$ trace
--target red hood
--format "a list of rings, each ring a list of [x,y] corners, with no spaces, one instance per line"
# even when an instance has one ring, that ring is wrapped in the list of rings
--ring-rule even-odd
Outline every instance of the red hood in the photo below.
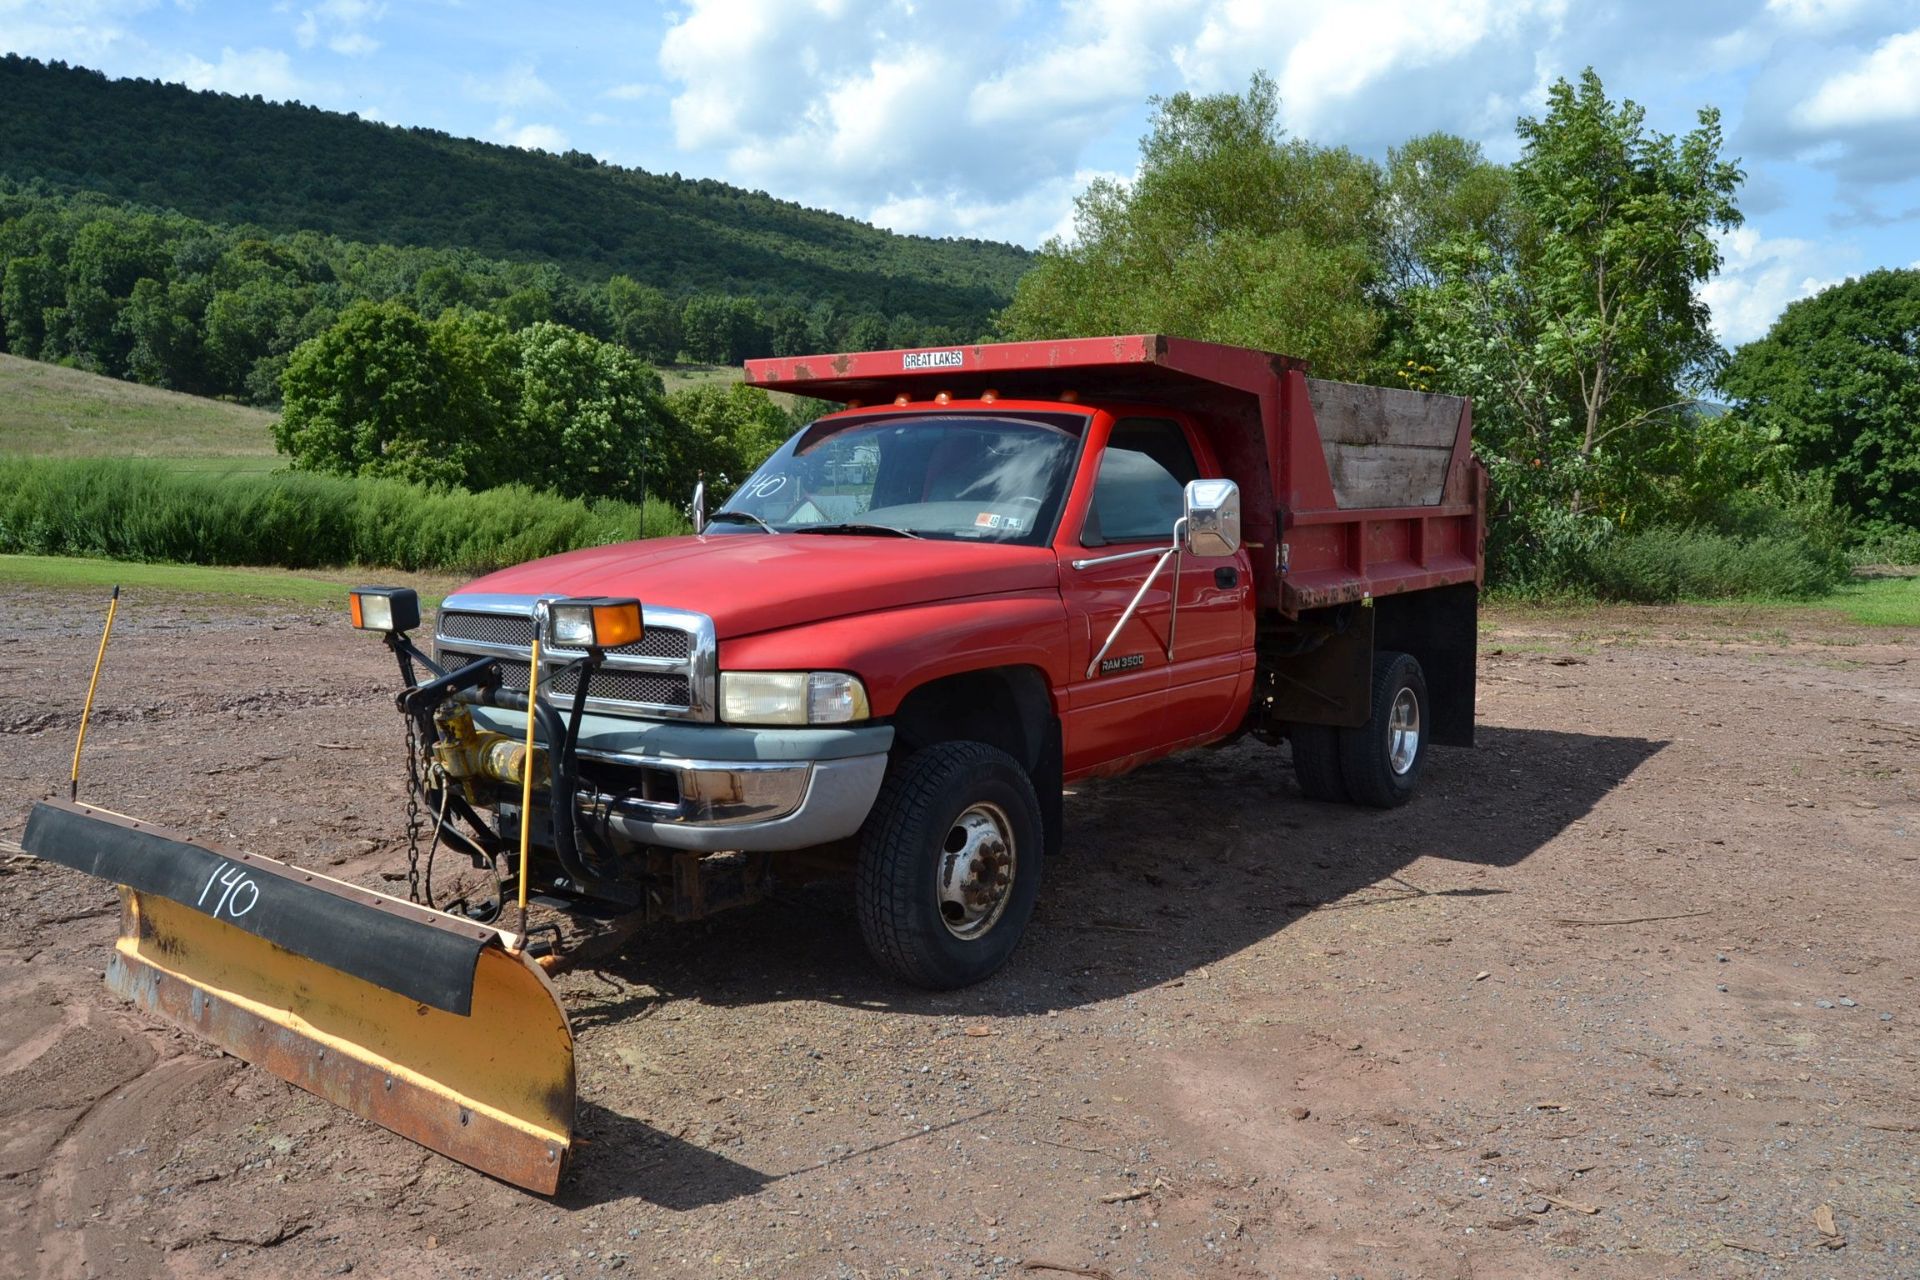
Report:
[[[713,617],[718,637],[724,639],[849,615],[977,595],[1055,588],[1058,568],[1050,548],[876,536],[742,533],[655,539],[584,549],[503,569],[468,584],[460,591],[533,595],[632,596],[647,604],[694,610]]]

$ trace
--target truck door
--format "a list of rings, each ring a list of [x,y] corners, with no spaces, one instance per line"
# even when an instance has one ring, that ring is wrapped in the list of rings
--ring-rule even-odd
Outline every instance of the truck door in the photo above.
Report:
[[[1060,542],[1063,594],[1073,626],[1064,765],[1069,775],[1102,766],[1125,767],[1140,757],[1156,754],[1172,740],[1165,722],[1169,676],[1166,642],[1173,583],[1170,563],[1117,634],[1114,629],[1172,537],[1174,525],[1181,515],[1183,483],[1199,473],[1189,445],[1178,424],[1163,419],[1123,418],[1115,421],[1094,462],[1097,469],[1091,500],[1076,537],[1071,529]],[[1087,671],[1104,644],[1107,651],[1090,675]]]

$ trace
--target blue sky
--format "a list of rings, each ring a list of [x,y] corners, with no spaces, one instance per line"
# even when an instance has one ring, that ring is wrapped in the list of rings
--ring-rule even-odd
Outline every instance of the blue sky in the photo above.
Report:
[[[1551,80],[1594,64],[1613,93],[1645,104],[1653,127],[1679,133],[1703,104],[1717,105],[1749,177],[1742,200],[1749,221],[1724,242],[1726,269],[1707,291],[1723,338],[1736,343],[1759,335],[1788,301],[1877,266],[1920,266],[1920,0],[1078,0],[683,0],[682,4],[490,3],[474,0],[0,0],[0,49],[133,75],[289,100],[523,146],[585,150],[617,163],[730,181],[905,231],[1009,239],[1031,246],[1070,228],[1071,200],[1092,175],[1130,173],[1150,94],[1242,88],[1256,67],[1277,78],[1290,131],[1376,155],[1407,136],[1440,128],[1479,139],[1496,159],[1513,158],[1515,116],[1538,111]]]

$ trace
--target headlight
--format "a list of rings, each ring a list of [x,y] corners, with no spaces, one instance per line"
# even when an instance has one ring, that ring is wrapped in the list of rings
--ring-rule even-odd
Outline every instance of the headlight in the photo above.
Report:
[[[856,676],[836,672],[733,672],[720,673],[720,718],[728,723],[780,725],[832,724],[868,719],[870,712],[864,685]]]

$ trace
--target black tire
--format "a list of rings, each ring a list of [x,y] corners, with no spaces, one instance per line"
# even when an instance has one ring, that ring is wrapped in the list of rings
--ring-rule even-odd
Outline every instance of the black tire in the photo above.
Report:
[[[1011,755],[976,741],[938,743],[915,752],[890,773],[861,832],[855,902],[863,939],[879,967],[905,983],[938,991],[980,982],[1001,967],[1016,946],[1033,911],[1042,870],[1044,839],[1040,808],[1029,777]],[[985,876],[1001,866],[1002,853],[994,853],[996,840],[1011,856],[1005,891],[965,903],[942,897],[942,876],[957,871],[961,854]]]
[[[1414,794],[1424,760],[1431,722],[1427,688],[1419,662],[1409,654],[1383,651],[1374,656],[1370,719],[1364,726],[1339,730],[1341,770],[1350,799],[1356,804],[1382,809],[1402,806]],[[1396,765],[1394,713],[1404,694],[1411,695],[1413,716],[1409,758]]]
[[[1301,789],[1308,799],[1345,804],[1349,798],[1341,768],[1341,756],[1338,730],[1328,725],[1294,725],[1290,731],[1294,772]]]

